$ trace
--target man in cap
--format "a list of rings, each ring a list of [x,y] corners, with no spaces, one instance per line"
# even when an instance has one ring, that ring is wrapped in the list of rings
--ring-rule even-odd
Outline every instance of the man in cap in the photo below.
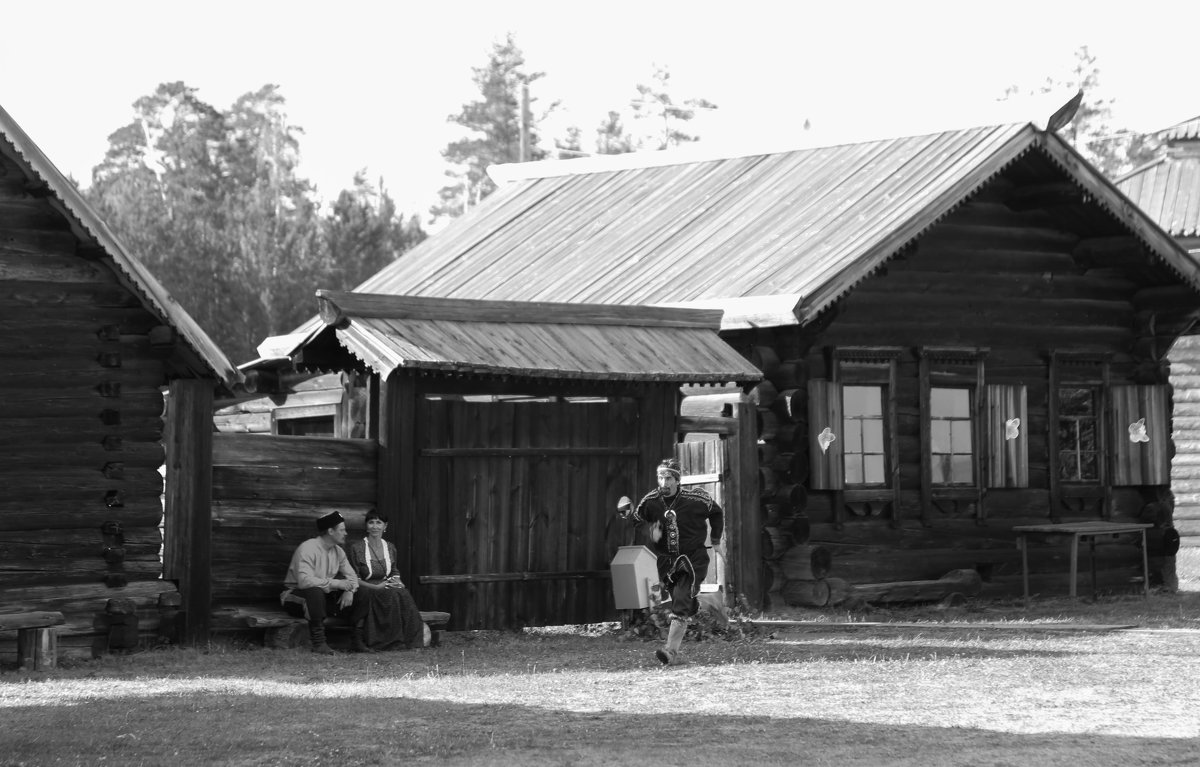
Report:
[[[663,588],[671,595],[670,624],[665,647],[656,651],[656,658],[667,666],[676,660],[689,619],[697,613],[699,587],[706,577],[709,561],[706,543],[710,533],[712,546],[719,547],[723,531],[724,517],[721,507],[701,488],[681,488],[681,470],[678,460],[671,458],[662,460],[656,470],[658,487],[645,495],[634,508],[624,514],[641,525],[647,525],[651,546],[657,557],[657,568]]]
[[[285,579],[285,589],[280,598],[282,606],[290,613],[307,619],[313,653],[334,654],[326,641],[324,623],[326,616],[351,608],[359,581],[342,548],[347,536],[345,521],[340,512],[334,511],[316,520],[318,535],[301,543],[294,552]]]

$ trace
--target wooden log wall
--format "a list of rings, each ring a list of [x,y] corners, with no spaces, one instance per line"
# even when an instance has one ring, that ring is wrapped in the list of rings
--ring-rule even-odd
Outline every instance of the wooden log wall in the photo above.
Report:
[[[1175,453],[1171,465],[1172,490],[1174,495],[1174,526],[1180,537],[1180,547],[1200,547],[1200,337],[1188,336],[1177,341],[1170,351],[1170,379],[1173,389],[1173,434]]]
[[[103,262],[80,250],[79,242],[43,195],[34,193],[20,168],[0,155],[0,360],[0,483],[5,491],[0,500],[0,611],[58,610],[66,616],[58,644],[63,655],[86,655],[107,650],[109,625],[105,610],[109,599],[129,599],[140,612],[143,632],[156,630],[158,595],[175,587],[160,578],[163,404],[160,388],[166,384],[169,361],[149,340],[159,323]],[[15,637],[0,633],[0,658],[15,659]]]
[[[780,594],[778,561],[795,545],[818,545],[832,552],[831,573],[852,583],[934,580],[953,570],[975,569],[982,575],[984,596],[1015,595],[1021,593],[1021,561],[1011,529],[1014,525],[1103,518],[1099,500],[1074,499],[1052,509],[1050,487],[1048,349],[1108,354],[1111,383],[1166,383],[1166,364],[1152,355],[1133,302],[1147,259],[1130,240],[1122,259],[1111,253],[1101,267],[1086,261],[1087,239],[1044,223],[1045,216],[1015,213],[996,201],[996,189],[956,211],[878,273],[860,282],[842,301],[807,326],[729,333],[726,340],[762,368],[767,380],[749,395],[762,413],[758,469],[764,503],[766,568],[776,578],[769,593]],[[1025,384],[1028,398],[1029,488],[987,489],[982,512],[975,501],[934,501],[924,509],[920,481],[921,432],[919,358],[920,346],[984,348],[984,380],[989,384]],[[896,347],[896,444],[900,465],[898,502],[870,500],[833,507],[834,493],[810,489],[805,398],[808,380],[829,378],[829,347]],[[1121,487],[1111,489],[1111,519],[1132,522],[1151,515],[1160,530],[1172,525],[1172,497],[1167,487]],[[1096,549],[1101,588],[1135,590],[1141,556],[1128,540]],[[1048,541],[1033,545],[1030,588],[1065,594],[1065,548]],[[1160,556],[1152,583],[1173,578],[1174,560]],[[1188,502],[1200,505],[1200,479]],[[1184,529],[1192,531],[1190,512],[1184,512]]]
[[[212,604],[215,612],[232,605],[277,602],[291,557],[299,543],[316,534],[315,520],[337,509],[346,518],[351,540],[365,535],[365,513],[376,504],[377,448],[375,441],[225,433],[213,435],[213,503],[211,551]]]

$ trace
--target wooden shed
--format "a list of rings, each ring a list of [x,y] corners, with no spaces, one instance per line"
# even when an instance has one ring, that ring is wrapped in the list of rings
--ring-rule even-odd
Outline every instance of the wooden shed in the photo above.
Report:
[[[196,455],[206,455],[214,390],[232,383],[241,375],[156,279],[121,246],[76,190],[9,115],[0,108],[0,375],[0,482],[6,490],[0,502],[0,612],[58,611],[67,619],[59,629],[59,643],[65,652],[85,653],[135,646],[142,634],[159,626],[159,596],[176,592],[190,553],[167,545],[168,572],[163,568],[164,471],[169,450],[174,503],[205,504],[209,476],[188,471]],[[0,634],[0,652],[13,652],[13,636]],[[169,390],[172,407],[164,423],[164,393]],[[170,598],[164,602],[174,615],[180,603]]]
[[[1117,179],[1115,185],[1195,257],[1200,255],[1200,117],[1195,117],[1158,132],[1157,136],[1163,146],[1159,157]],[[1171,369],[1170,381],[1174,392],[1173,429],[1176,451],[1172,461],[1172,487],[1175,504],[1173,523],[1181,547],[1200,547],[1200,337],[1186,336],[1179,339],[1168,353]]]
[[[1196,259],[1058,136],[1030,124],[1013,124],[784,152],[703,159],[664,153],[506,166],[493,170],[502,187],[475,209],[358,287],[363,293],[490,300],[637,304],[722,309],[722,338],[761,368],[767,380],[749,396],[759,413],[759,466],[746,470],[762,487],[760,518],[772,593],[793,580],[814,578],[808,559],[817,545],[830,556],[822,572],[853,584],[935,579],[960,568],[979,574],[984,595],[1020,594],[1023,564],[1014,526],[1091,521],[1170,524],[1170,395],[1166,349],[1192,327],[1200,302]],[[1092,556],[1101,589],[1145,586],[1137,535],[1106,536]],[[1070,556],[1061,539],[1038,537],[1029,547],[1030,587],[1037,593],[1066,594]],[[1151,564],[1160,571],[1174,563],[1158,556]]]
[[[276,600],[291,550],[312,532],[313,519],[334,508],[342,511],[353,534],[362,535],[365,512],[374,506],[387,515],[404,576],[422,608],[451,612],[451,629],[482,629],[597,622],[615,619],[608,566],[618,546],[631,542],[632,531],[616,517],[617,498],[650,490],[657,462],[675,452],[678,433],[699,430],[716,435],[721,454],[699,449],[684,470],[719,493],[729,510],[728,550],[749,549],[744,561],[758,562],[757,481],[740,487],[738,461],[756,461],[752,409],[723,417],[680,419],[681,385],[752,387],[762,374],[718,336],[721,312],[695,309],[417,298],[320,291],[322,324],[247,370],[260,383],[310,372],[343,374],[363,407],[363,437],[219,433],[214,440],[213,580],[215,616],[229,606]],[[725,581],[753,586],[761,573],[734,569]],[[294,393],[284,385],[274,399],[282,407]],[[739,523],[741,508],[752,509],[748,529]]]

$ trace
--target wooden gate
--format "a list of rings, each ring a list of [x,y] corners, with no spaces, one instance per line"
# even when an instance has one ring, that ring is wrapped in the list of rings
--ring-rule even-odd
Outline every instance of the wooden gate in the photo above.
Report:
[[[637,404],[633,399],[601,401],[511,401],[485,402],[430,398],[418,409],[416,503],[414,519],[412,558],[425,600],[452,614],[455,628],[468,629],[574,624],[614,620],[608,562],[621,542],[622,527],[615,515],[615,499],[638,485]]]

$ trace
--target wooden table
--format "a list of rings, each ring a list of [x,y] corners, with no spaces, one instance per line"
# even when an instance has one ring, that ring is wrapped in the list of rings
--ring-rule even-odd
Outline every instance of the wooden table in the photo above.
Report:
[[[1143,570],[1143,589],[1145,597],[1149,595],[1149,577],[1146,538],[1146,529],[1154,525],[1143,523],[1121,523],[1101,521],[1014,526],[1013,531],[1018,533],[1017,546],[1021,548],[1024,598],[1028,601],[1029,593],[1028,548],[1026,538],[1028,534],[1057,535],[1070,536],[1070,564],[1069,595],[1073,598],[1077,597],[1078,546],[1081,538],[1088,538],[1090,543],[1091,559],[1092,594],[1094,600],[1096,593],[1095,543],[1096,536],[1115,535],[1125,533],[1140,533]]]

